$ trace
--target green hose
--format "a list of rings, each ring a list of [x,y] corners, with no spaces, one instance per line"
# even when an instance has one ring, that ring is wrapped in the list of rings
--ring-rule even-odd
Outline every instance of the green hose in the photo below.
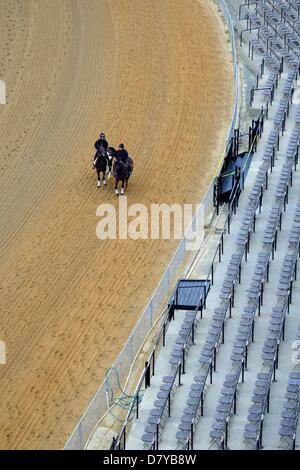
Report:
[[[117,383],[119,388],[120,394],[118,398],[114,399],[114,393],[112,389],[110,389],[111,393],[112,393],[111,397],[111,401],[114,403],[112,404],[128,410],[131,408],[133,402],[134,404],[133,411],[136,411],[136,396],[134,395],[129,395],[123,390],[121,386],[118,372],[114,365],[108,369],[106,371],[105,376],[105,380],[106,378],[109,382],[108,374],[112,372],[113,371],[116,375]],[[140,395],[138,399],[138,403],[140,403],[144,395]],[[111,413],[113,417],[119,421],[123,421],[119,419],[115,416],[114,416],[110,409],[110,415]]]

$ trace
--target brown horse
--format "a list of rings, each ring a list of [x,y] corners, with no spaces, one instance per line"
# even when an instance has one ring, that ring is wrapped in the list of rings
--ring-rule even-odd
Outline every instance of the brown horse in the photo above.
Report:
[[[98,180],[98,188],[102,187],[101,186],[101,172],[102,174],[102,180],[105,187],[106,185],[106,172],[108,164],[108,157],[104,147],[100,147],[97,151],[93,162],[93,168],[95,168],[97,172]]]
[[[115,160],[113,168],[113,174],[115,178],[115,189],[116,195],[119,195],[119,191],[118,186],[120,181],[122,183],[121,188],[121,194],[122,196],[125,192],[125,188],[127,188],[129,178],[133,170],[133,160],[129,157],[128,157],[125,162],[121,161],[117,159]]]

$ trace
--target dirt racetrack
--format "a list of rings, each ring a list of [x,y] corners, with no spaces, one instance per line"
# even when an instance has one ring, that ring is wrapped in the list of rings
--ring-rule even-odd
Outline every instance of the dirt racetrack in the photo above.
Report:
[[[222,153],[231,116],[233,100],[233,72],[228,44],[223,25],[211,0],[0,0],[0,78],[7,84],[7,104],[0,107],[0,339],[6,342],[7,365],[0,365],[0,448],[61,448],[101,382],[106,368],[112,364],[129,335],[175,248],[177,241],[120,240],[99,241],[96,236],[96,207],[102,202],[118,202],[111,180],[107,189],[97,189],[95,173],[90,169],[94,142],[102,130],[114,146],[123,141],[135,161],[135,170],[128,189],[128,203],[197,202],[206,190]]]

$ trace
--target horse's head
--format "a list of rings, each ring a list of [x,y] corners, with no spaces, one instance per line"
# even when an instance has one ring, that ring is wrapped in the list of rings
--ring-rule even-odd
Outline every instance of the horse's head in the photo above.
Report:
[[[115,148],[111,147],[108,147],[107,150],[107,156],[111,159],[116,155],[116,151]]]

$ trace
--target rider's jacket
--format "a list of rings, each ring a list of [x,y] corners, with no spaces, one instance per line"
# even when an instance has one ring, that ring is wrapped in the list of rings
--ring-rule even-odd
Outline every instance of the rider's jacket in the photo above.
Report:
[[[96,150],[99,150],[101,147],[102,145],[105,150],[106,151],[108,147],[108,141],[107,143],[106,139],[99,139],[95,142],[95,146]]]
[[[116,159],[119,160],[123,161],[124,163],[127,159],[128,157],[128,152],[124,149],[118,149],[116,153]]]

